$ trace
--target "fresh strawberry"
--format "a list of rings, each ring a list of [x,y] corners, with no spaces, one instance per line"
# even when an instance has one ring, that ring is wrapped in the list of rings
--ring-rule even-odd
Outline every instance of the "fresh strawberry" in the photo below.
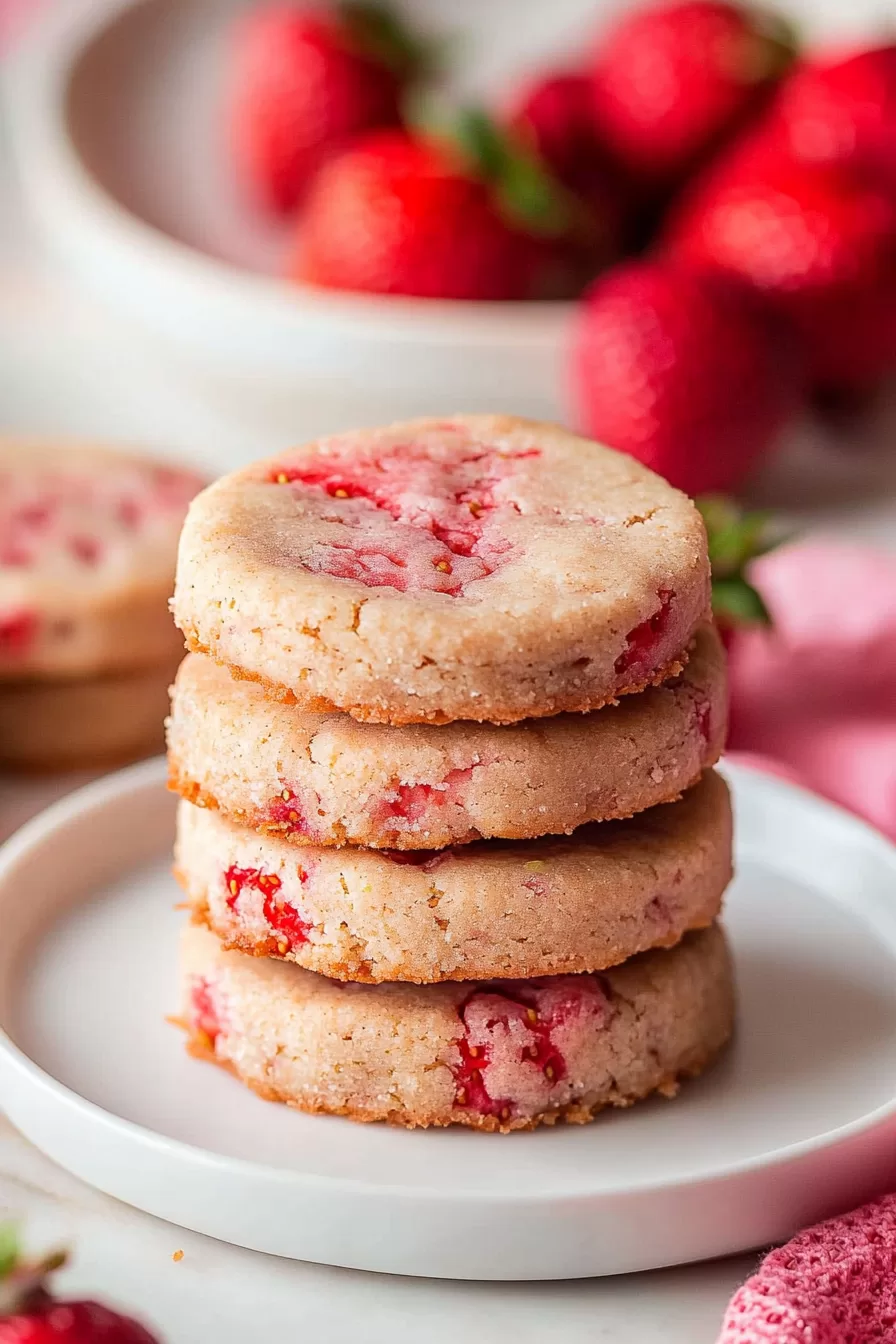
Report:
[[[632,455],[690,494],[735,489],[770,447],[798,395],[800,380],[786,349],[784,337],[747,289],[723,275],[659,261],[629,262],[608,272],[589,289],[579,312],[572,355],[573,388],[580,422],[593,437]]]
[[[486,117],[473,113],[463,119],[453,141],[393,132],[372,133],[322,170],[308,198],[292,273],[298,280],[334,288],[439,298],[493,300],[541,297],[553,285],[557,259],[553,244],[570,226],[568,198],[533,158],[499,133]]]
[[[154,1337],[138,1322],[93,1301],[67,1301],[54,1298],[46,1287],[46,1277],[65,1262],[65,1254],[54,1254],[31,1266],[20,1261],[16,1236],[9,1227],[0,1227],[0,1344],[156,1344]]]
[[[511,102],[507,114],[508,123],[531,146],[557,179],[579,198],[589,213],[592,225],[589,260],[592,271],[599,265],[605,265],[612,254],[618,253],[629,211],[629,193],[605,146],[600,141],[591,108],[591,82],[588,74],[560,70],[539,77],[520,88]]]
[[[697,182],[669,221],[666,234],[667,249],[680,258],[732,272],[755,287],[803,338],[810,378],[817,387],[843,393],[863,392],[896,365],[896,198],[843,172],[801,164],[782,152],[778,138],[760,133]]]
[[[229,116],[237,168],[256,199],[273,212],[288,213],[298,205],[318,167],[360,132],[399,123],[399,101],[406,84],[419,66],[423,56],[388,11],[373,4],[346,3],[333,9],[304,7],[283,2],[263,5],[242,16],[234,27],[230,51]]]
[[[791,153],[805,161],[858,169],[896,191],[896,43],[859,52],[841,61],[806,63],[794,71],[783,83],[776,101],[775,116],[788,139]]]
[[[530,137],[534,148],[561,180],[569,182],[585,172],[594,161],[606,163],[608,155],[599,142],[591,108],[590,78],[586,74],[570,71],[558,71],[541,75],[518,90],[510,105],[508,116],[509,122]]]
[[[695,163],[752,114],[793,58],[794,44],[785,23],[771,14],[722,0],[685,0],[671,4],[650,4],[621,19],[596,49],[592,72],[593,111],[603,137],[633,177],[662,187],[680,181]]]

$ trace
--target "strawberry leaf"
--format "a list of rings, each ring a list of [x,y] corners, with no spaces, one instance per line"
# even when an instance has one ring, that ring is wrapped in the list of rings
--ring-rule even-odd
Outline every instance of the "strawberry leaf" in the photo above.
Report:
[[[567,235],[574,226],[580,207],[570,192],[556,180],[538,156],[530,150],[518,134],[501,127],[484,111],[474,107],[464,109],[456,119],[453,130],[453,141],[477,175],[491,185],[503,213],[510,223],[528,233],[543,237],[559,237]]]
[[[800,50],[799,34],[796,25],[779,13],[756,6],[751,12],[751,32],[743,66],[746,82],[757,83],[779,79],[794,62]]]
[[[734,577],[725,579],[713,579],[712,586],[713,615],[721,626],[764,625],[772,624],[770,614],[759,592],[742,577]]]
[[[368,0],[344,0],[339,6],[339,12],[353,41],[364,52],[385,66],[400,78],[416,75],[434,73],[439,64],[435,43],[431,46],[419,40],[409,31],[400,18],[389,5]]]
[[[770,515],[764,512],[744,512],[735,501],[722,496],[706,496],[695,501],[705,522],[712,575],[712,593],[713,613],[719,625],[728,627],[771,623],[770,614],[760,594],[745,575],[751,561],[777,546],[784,538],[776,528]]]

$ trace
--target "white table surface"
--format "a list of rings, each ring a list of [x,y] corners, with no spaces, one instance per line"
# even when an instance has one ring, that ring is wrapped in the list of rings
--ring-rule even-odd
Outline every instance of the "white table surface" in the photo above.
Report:
[[[561,1339],[567,1344],[713,1344],[726,1301],[756,1257],[626,1278],[537,1285],[490,1285],[399,1279],[281,1261],[211,1241],[135,1212],[87,1188],[39,1154],[0,1117],[0,1214],[21,1215],[35,1247],[62,1239],[75,1247],[74,1265],[63,1273],[66,1288],[118,1300],[153,1321],[169,1344],[243,1344],[253,1337],[379,1344],[467,1339],[483,1344]],[[79,296],[67,279],[52,273],[34,248],[5,161],[0,153],[0,431],[71,434],[147,444],[190,457],[216,472],[313,431],[313,425],[282,424],[274,407],[234,405],[225,388],[198,386],[161,350]],[[866,448],[821,454],[805,434],[758,488],[757,497],[785,504],[798,522],[896,547],[896,459],[892,408]],[[0,783],[0,837],[55,792],[81,781],[61,780],[52,785]],[[363,407],[346,406],[346,422],[364,420]]]

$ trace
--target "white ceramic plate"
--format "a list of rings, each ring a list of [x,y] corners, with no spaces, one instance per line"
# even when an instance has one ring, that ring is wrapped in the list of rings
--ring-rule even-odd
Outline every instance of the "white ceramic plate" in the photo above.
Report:
[[[438,1277],[532,1279],[616,1273],[715,1256],[770,1242],[836,1209],[857,1204],[896,1177],[896,853],[886,841],[856,820],[795,788],[750,772],[730,770],[737,801],[739,870],[726,919],[736,950],[741,999],[739,1038],[725,1062],[670,1103],[657,1100],[587,1125],[501,1137],[458,1130],[409,1132],[296,1113],[260,1100],[223,1072],[188,1058],[165,1014],[176,1009],[177,888],[168,872],[174,803],[164,790],[165,763],[154,760],[92,784],[34,819],[0,851],[0,1094],[11,1119],[44,1151],[84,1179],[119,1198],[171,1221],[254,1249],[345,1266]]]

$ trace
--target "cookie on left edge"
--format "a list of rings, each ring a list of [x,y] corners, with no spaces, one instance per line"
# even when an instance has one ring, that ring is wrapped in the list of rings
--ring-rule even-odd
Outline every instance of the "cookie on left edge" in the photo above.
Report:
[[[342,984],[293,966],[222,950],[214,935],[190,925],[184,930],[181,955],[183,1013],[193,1052],[226,1067],[265,1098],[282,1101],[305,1111],[345,1115],[359,1121],[385,1121],[410,1127],[457,1124],[504,1132],[563,1121],[585,1124],[606,1106],[625,1106],[652,1093],[674,1095],[680,1079],[696,1075],[711,1063],[731,1035],[734,1010],[733,972],[725,937],[718,926],[690,936],[673,950],[650,952],[604,974],[432,986]]]
[[[167,687],[177,668],[176,658],[167,664],[84,679],[0,683],[0,768],[25,772],[46,773],[74,769],[110,768],[163,750],[164,720],[168,697]]]
[[[114,449],[51,441],[1,440],[0,445],[0,681],[93,677],[172,662],[183,646],[166,608],[174,577],[177,540],[189,501],[204,485],[196,474]]]

